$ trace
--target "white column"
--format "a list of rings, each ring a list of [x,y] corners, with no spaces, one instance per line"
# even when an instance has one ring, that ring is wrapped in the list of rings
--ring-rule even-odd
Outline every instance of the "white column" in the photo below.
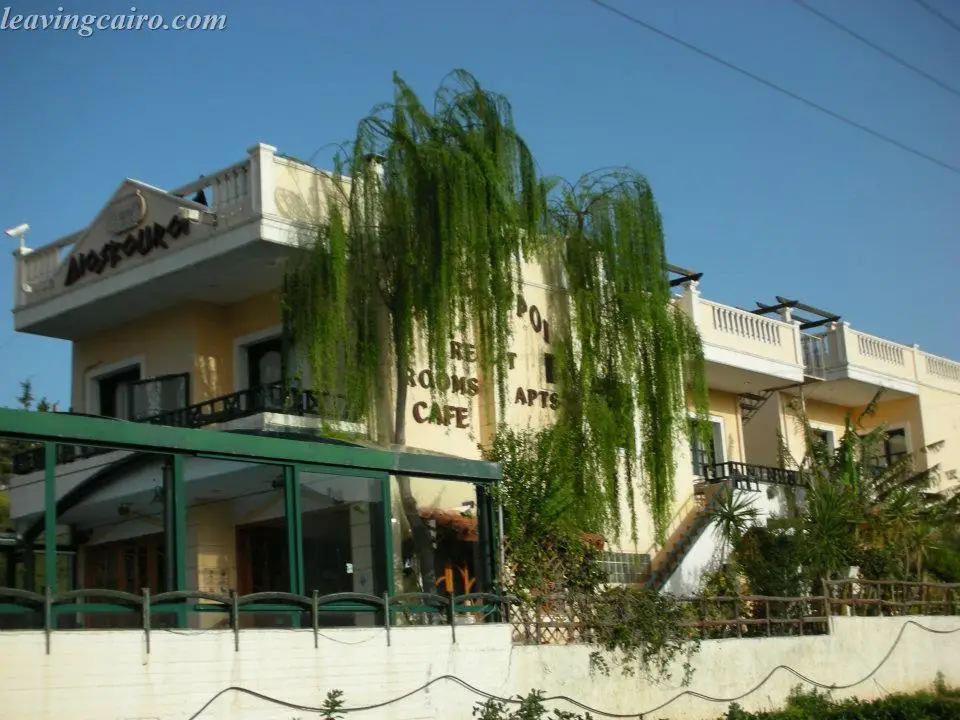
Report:
[[[800,328],[801,322],[796,320],[788,319],[792,317],[788,308],[785,314],[785,320],[791,323],[794,340],[796,363],[801,367],[805,366],[802,340],[803,342],[803,335]]]
[[[850,323],[845,321],[841,321],[833,326],[835,333],[838,364],[845,365],[849,364],[848,348],[847,344],[848,334]]]
[[[25,256],[31,251],[21,246],[21,247],[13,251],[14,263],[14,279],[13,294],[14,308],[17,308],[27,303],[27,293],[22,289],[27,276],[24,270]]]
[[[678,303],[681,308],[691,319],[698,328],[700,323],[699,314],[699,302],[700,294],[697,281],[690,281],[684,285],[684,291],[679,300]]]
[[[277,148],[263,143],[259,143],[248,149],[248,153],[251,157],[250,175],[251,191],[251,208],[255,214],[272,215],[276,213],[275,199],[274,158]]]

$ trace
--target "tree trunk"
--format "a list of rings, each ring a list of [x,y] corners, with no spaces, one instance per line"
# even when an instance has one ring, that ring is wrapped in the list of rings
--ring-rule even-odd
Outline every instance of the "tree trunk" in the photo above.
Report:
[[[402,510],[411,529],[413,544],[418,566],[420,591],[427,593],[436,592],[435,554],[430,529],[420,515],[418,506],[411,487],[411,479],[407,476],[397,475]],[[406,444],[405,431],[408,389],[405,369],[402,364],[405,353],[401,352],[397,340],[399,333],[394,332],[395,364],[396,396],[393,443],[400,448]]]

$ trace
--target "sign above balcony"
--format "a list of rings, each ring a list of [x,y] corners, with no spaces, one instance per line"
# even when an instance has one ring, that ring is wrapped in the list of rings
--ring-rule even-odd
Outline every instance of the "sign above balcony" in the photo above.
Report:
[[[157,222],[140,228],[136,233],[130,231],[122,241],[112,240],[107,242],[98,250],[76,253],[71,257],[64,285],[69,286],[89,274],[101,275],[107,268],[114,268],[126,259],[137,255],[146,256],[157,249],[169,249],[168,240],[176,240],[190,233],[191,222],[177,214],[172,217],[165,226]]]
[[[111,209],[112,213],[108,220],[108,226],[111,232],[118,235],[123,234],[138,227],[146,217],[147,207],[146,199],[138,189],[133,195],[122,198],[115,202]]]

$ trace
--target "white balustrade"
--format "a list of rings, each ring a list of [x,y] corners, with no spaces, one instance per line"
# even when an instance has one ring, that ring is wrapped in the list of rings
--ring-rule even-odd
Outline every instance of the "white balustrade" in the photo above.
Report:
[[[209,208],[218,215],[218,220],[223,221],[235,216],[249,212],[252,208],[253,189],[252,184],[251,160],[248,158],[227,168],[171,191],[174,195],[179,195],[190,199],[199,191],[203,189]]]
[[[905,347],[880,338],[853,331],[857,341],[857,350],[860,355],[891,364],[901,366],[905,365]]]
[[[73,245],[77,235],[71,235],[59,241],[34,250],[23,249],[15,253],[15,307],[23,306],[40,297],[53,288],[53,281],[63,259]]]
[[[927,374],[946,380],[960,383],[960,363],[948,359],[926,354],[925,354],[925,367]]]
[[[785,326],[782,322],[773,320],[735,308],[706,301],[700,302],[711,307],[713,326],[717,331],[766,344],[778,346],[782,345],[781,329]]]
[[[248,158],[227,168],[171,191],[171,194],[190,199],[203,189],[209,209],[217,214],[218,225],[221,229],[236,219],[252,212],[254,192],[253,184],[254,174],[251,169],[252,159]],[[53,289],[53,280],[69,248],[81,233],[33,250],[28,249],[16,255],[16,268],[15,307],[21,307],[36,301],[45,296]]]

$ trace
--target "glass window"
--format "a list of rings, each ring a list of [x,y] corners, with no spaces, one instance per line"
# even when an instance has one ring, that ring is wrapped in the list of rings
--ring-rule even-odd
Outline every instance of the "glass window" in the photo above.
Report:
[[[883,446],[883,458],[884,464],[888,466],[894,464],[908,454],[905,429],[899,428],[888,431]]]
[[[836,449],[835,435],[834,431],[813,428],[812,431],[814,438],[825,446],[827,450],[832,451]]]
[[[495,565],[495,520],[492,502],[472,484],[418,477],[394,477],[391,482],[392,513],[391,518],[394,590],[399,593],[420,592],[461,595],[493,591],[493,569]],[[415,623],[443,622],[442,613],[429,616],[408,616],[397,621]],[[467,623],[481,621],[485,615],[467,613],[464,619]]]
[[[288,542],[289,532],[286,514],[285,475],[284,466],[222,460],[191,458],[184,461],[184,485],[187,498],[188,547],[188,587],[211,593],[226,594],[235,589],[240,596],[263,592],[293,592],[296,586],[296,579],[292,577]],[[240,627],[290,627],[296,624],[301,609],[266,608],[251,604],[241,606]],[[193,627],[229,627],[229,614],[210,610],[191,622]]]
[[[380,596],[387,590],[386,537],[382,482],[378,479],[324,474],[301,470],[299,474],[302,535],[303,583],[305,595],[317,591],[321,596],[344,592],[354,592]],[[343,612],[322,609],[320,620],[322,625],[374,625],[379,614],[372,607],[369,611]]]
[[[638,584],[644,581],[650,570],[650,556],[645,554],[611,552],[607,551],[601,554],[600,561],[601,566],[607,573],[609,582],[615,584]]]
[[[909,453],[907,445],[905,428],[897,428],[888,431],[884,440],[879,449],[880,453],[869,462],[874,466],[880,468],[888,467],[897,462]]]
[[[153,417],[164,413],[182,409],[189,405],[189,373],[152,378],[134,383],[131,386],[132,408],[132,418],[139,419]]]

